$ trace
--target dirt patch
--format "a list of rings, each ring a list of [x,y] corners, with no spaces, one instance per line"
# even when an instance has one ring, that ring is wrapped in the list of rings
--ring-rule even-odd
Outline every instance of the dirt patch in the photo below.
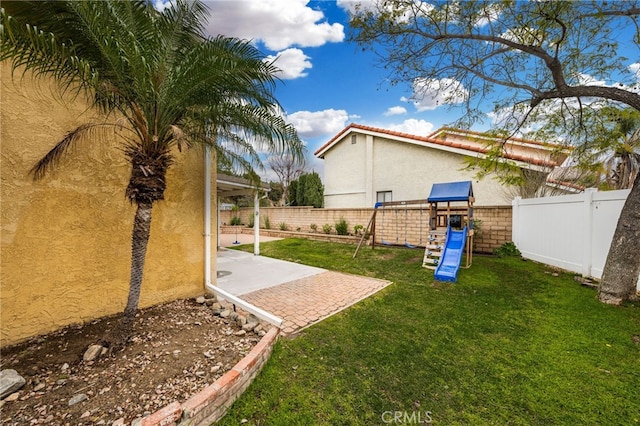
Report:
[[[251,331],[245,335],[236,321],[219,317],[205,304],[199,304],[192,300],[180,300],[142,310],[136,318],[133,340],[123,351],[88,362],[81,361],[85,349],[103,336],[105,332],[119,320],[118,316],[104,318],[79,326],[71,326],[56,332],[1,350],[1,369],[14,369],[27,380],[15,401],[3,401],[1,423],[7,425],[28,425],[41,424],[64,425],[108,425],[117,422],[128,424],[134,419],[153,412],[174,401],[183,401],[220,377],[246,355],[261,338]],[[83,393],[88,399],[70,406],[68,401]]]

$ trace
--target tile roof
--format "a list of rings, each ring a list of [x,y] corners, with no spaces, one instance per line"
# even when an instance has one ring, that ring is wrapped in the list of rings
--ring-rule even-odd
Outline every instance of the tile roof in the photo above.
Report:
[[[408,139],[415,141],[465,150],[482,154],[486,154],[490,149],[477,145],[448,141],[435,136],[444,133],[456,133],[464,135],[481,136],[487,139],[491,139],[493,137],[481,133],[472,131],[455,129],[444,127],[426,136],[421,136],[363,125],[351,123],[326,143],[314,152],[314,155],[321,156],[344,136],[352,130],[362,130],[390,136]],[[559,164],[555,161],[542,159],[511,153],[505,153],[504,158],[544,167],[553,167]],[[548,151],[559,148],[559,145],[546,144],[542,142],[516,138],[509,138],[508,142],[533,145],[543,148]],[[497,137],[492,139],[499,140]]]

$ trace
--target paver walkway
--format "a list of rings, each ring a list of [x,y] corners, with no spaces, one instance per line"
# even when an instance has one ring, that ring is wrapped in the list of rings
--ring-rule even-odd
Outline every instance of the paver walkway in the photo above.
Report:
[[[348,307],[388,286],[392,282],[378,279],[329,271],[292,281],[272,287],[259,290],[243,295],[243,299],[283,319],[282,334],[291,334],[320,321]]]

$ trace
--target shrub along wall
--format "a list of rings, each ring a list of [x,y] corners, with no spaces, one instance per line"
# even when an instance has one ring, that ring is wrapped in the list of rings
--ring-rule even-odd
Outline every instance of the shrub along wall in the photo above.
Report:
[[[323,225],[332,225],[331,233],[335,235],[335,225],[342,217],[347,221],[350,235],[354,233],[354,226],[359,225],[366,227],[373,212],[372,208],[353,209],[349,208],[329,209],[317,209],[310,207],[274,207],[260,209],[260,227],[264,228],[266,217],[272,230],[280,230],[281,223],[286,225],[287,235],[295,236],[295,232],[313,233],[312,224],[317,226],[315,233],[323,234]],[[396,244],[425,245],[428,231],[428,209],[409,208],[394,210],[388,209],[378,211],[376,223],[376,240]],[[474,251],[487,253],[507,242],[512,240],[512,206],[482,206],[474,208],[474,217],[478,225],[474,242]],[[244,225],[249,224],[253,214],[253,208],[245,208],[235,212],[227,210],[220,213],[220,221],[222,225],[229,225],[236,214]]]

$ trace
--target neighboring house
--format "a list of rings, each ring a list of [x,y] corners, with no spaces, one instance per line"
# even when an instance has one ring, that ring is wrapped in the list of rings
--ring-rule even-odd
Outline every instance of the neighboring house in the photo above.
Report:
[[[476,205],[510,205],[505,186],[490,176],[478,181],[473,170],[464,170],[467,165],[464,159],[482,157],[487,151],[488,144],[501,141],[478,132],[444,128],[426,136],[419,136],[356,124],[350,124],[314,153],[324,160],[325,208],[373,207],[376,202],[426,199],[433,183],[473,180]],[[559,146],[511,137],[504,145],[505,158],[518,167],[546,174],[565,160],[569,152]]]

